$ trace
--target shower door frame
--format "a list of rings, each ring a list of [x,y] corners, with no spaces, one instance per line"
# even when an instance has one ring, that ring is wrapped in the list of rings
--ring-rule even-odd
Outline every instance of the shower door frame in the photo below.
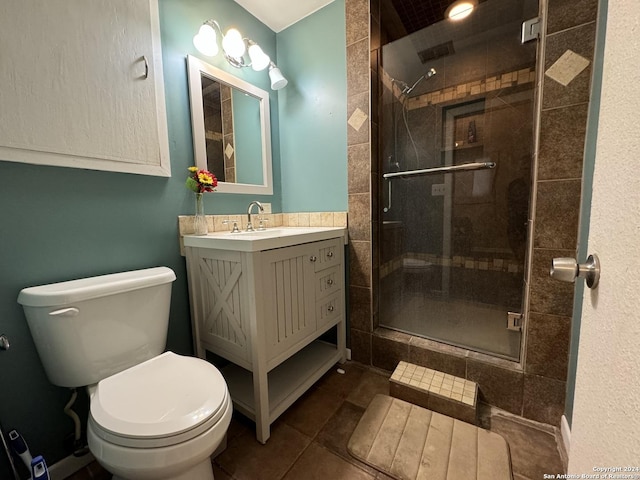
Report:
[[[430,339],[441,345],[446,349],[453,348],[469,352],[492,363],[508,362],[509,364],[522,366],[524,364],[527,339],[526,328],[529,311],[530,285],[532,271],[533,245],[533,217],[535,216],[537,171],[538,162],[537,155],[539,140],[541,101],[540,87],[544,68],[543,62],[544,54],[542,42],[537,39],[536,43],[534,63],[530,67],[535,76],[532,89],[531,110],[533,117],[531,125],[530,162],[529,194],[528,213],[526,221],[526,238],[524,254],[520,303],[519,343],[518,358],[475,349],[468,346],[457,346],[443,340]],[[379,167],[378,192],[380,208],[376,208],[374,218],[380,226],[377,230],[376,235],[378,239],[378,266],[382,258],[383,212],[382,208],[386,191],[385,181],[392,181],[383,179],[384,167],[384,154],[383,135],[380,133],[378,151],[380,152],[377,159]],[[445,200],[443,220],[443,243],[447,238],[452,239],[452,228],[451,219],[453,211],[453,196],[448,194],[452,191],[454,180],[453,175],[444,175]],[[378,301],[374,301],[377,320],[374,327],[391,328],[380,324],[380,307]],[[453,152],[447,152],[442,157],[444,167],[453,164]],[[473,104],[477,101],[486,101],[487,97],[475,96],[467,101]],[[452,102],[443,102],[442,108],[457,108]],[[380,291],[380,274],[375,279],[377,286],[376,290]],[[443,249],[443,255],[451,252],[451,242],[449,246]],[[444,277],[450,273],[442,273],[443,291],[446,290]],[[380,123],[382,123],[382,107],[384,103],[381,100]],[[538,1],[538,9],[542,8]],[[505,329],[507,323],[505,317]]]

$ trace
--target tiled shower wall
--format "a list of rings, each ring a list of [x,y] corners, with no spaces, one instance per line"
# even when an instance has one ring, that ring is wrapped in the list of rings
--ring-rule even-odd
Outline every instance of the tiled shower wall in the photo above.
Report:
[[[378,69],[383,32],[380,26],[380,6],[378,0],[346,0],[348,104],[348,171],[350,258],[350,344],[353,360],[392,371],[400,360],[417,363],[478,382],[483,401],[524,417],[557,426],[564,409],[567,367],[574,286],[551,280],[548,273],[551,259],[560,256],[575,257],[587,112],[590,93],[591,65],[565,87],[545,76],[541,87],[542,99],[536,181],[534,190],[537,206],[535,211],[531,268],[529,313],[525,328],[526,347],[522,365],[501,361],[484,361],[482,357],[450,347],[442,347],[433,342],[377,327],[378,231],[377,199],[378,179],[377,147],[378,143]],[[592,62],[596,24],[597,0],[542,0],[540,9],[547,18],[547,29],[543,36],[544,72],[569,49]]]
[[[371,117],[370,101],[371,97],[371,86],[377,84],[376,76],[370,73],[369,0],[346,0],[347,98],[348,191],[349,233],[349,257],[350,269],[349,274],[350,344],[352,359],[367,364],[371,364],[372,317],[373,312],[372,303],[374,297],[372,274],[377,263],[372,242],[375,237],[372,230],[377,227],[377,222],[372,222],[372,212],[375,212],[377,184],[377,162],[373,161],[377,156],[375,136],[369,132],[377,126]]]

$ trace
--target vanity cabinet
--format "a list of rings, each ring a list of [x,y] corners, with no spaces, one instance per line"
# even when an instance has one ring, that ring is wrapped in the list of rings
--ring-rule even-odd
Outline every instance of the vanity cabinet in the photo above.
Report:
[[[236,408],[256,422],[256,437],[264,444],[270,436],[270,424],[336,363],[346,361],[344,289],[344,229],[335,229],[333,238],[257,251],[238,251],[192,246],[189,237],[185,237],[185,244],[195,347],[198,356],[206,359],[208,351],[231,362],[222,368]],[[318,338],[334,327],[338,337],[334,344]]]

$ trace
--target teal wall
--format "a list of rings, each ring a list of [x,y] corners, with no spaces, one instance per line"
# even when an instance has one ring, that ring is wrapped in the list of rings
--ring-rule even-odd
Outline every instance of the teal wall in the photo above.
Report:
[[[280,187],[280,159],[278,109],[278,92],[270,90],[270,82],[267,72],[255,72],[250,68],[238,69],[230,65],[219,52],[216,57],[206,57],[199,53],[193,45],[192,40],[194,34],[202,23],[209,19],[215,19],[225,31],[233,26],[259,44],[270,57],[276,58],[276,34],[232,0],[159,0],[167,111],[169,125],[172,171],[180,173],[173,164],[175,151],[187,156],[192,163],[193,156],[186,63],[185,56],[189,54],[269,92],[271,117],[274,196],[215,194],[206,198],[205,211],[210,214],[239,213],[246,211],[248,203],[253,200],[258,200],[272,203],[272,211],[277,212],[281,211]],[[190,213],[188,205],[183,213]]]
[[[589,254],[588,245],[592,192],[593,177],[595,161],[601,94],[608,0],[599,0],[598,20],[594,58],[594,65],[586,135],[583,174],[583,180],[577,257],[580,262],[584,262]],[[570,427],[572,422],[578,354],[579,340],[585,281],[576,281],[575,286],[572,323],[565,402],[565,415]]]
[[[345,7],[344,0],[336,0],[324,8],[277,34],[278,65],[289,81],[288,86],[279,92],[280,145],[282,189],[282,208],[284,212],[309,211],[346,211],[347,207],[346,58]]]
[[[211,194],[205,199],[207,214],[243,212],[253,198],[272,203],[274,213],[282,210],[281,175],[287,183],[288,209],[339,210],[346,209],[346,108],[344,50],[344,2],[340,0],[303,21],[303,26],[293,26],[278,36],[231,0],[159,0],[172,178],[165,178],[65,168],[37,166],[0,161],[0,333],[6,333],[13,344],[8,351],[0,351],[0,421],[6,430],[16,428],[24,435],[34,454],[43,454],[50,465],[69,454],[63,448],[63,438],[72,432],[72,423],[62,411],[69,397],[68,390],[48,384],[20,307],[15,300],[23,287],[164,264],[175,270],[177,277],[173,290],[167,348],[183,354],[192,353],[192,346],[185,264],[178,247],[177,215],[193,213],[194,195],[184,187],[187,169],[193,162],[185,57],[190,53],[270,92],[274,186],[274,196]],[[199,56],[192,44],[192,37],[204,19],[216,18],[224,29],[233,25],[250,34],[279,65],[290,81],[284,106],[278,108],[278,93],[271,91],[267,73],[235,69],[219,58],[210,59]],[[4,452],[0,451],[0,479],[12,478]],[[296,136],[293,142],[286,142],[286,164],[280,164],[280,137]],[[86,419],[86,398],[82,390],[77,412]],[[318,59],[306,58],[312,46],[323,45]],[[289,117],[280,131],[278,113]],[[283,177],[282,168],[293,169]],[[302,181],[293,184],[298,175]]]

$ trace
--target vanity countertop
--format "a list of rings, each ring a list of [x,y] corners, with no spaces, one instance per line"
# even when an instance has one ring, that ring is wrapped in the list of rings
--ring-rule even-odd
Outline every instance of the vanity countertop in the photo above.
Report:
[[[260,231],[247,232],[243,231],[237,233],[225,232],[217,232],[204,235],[184,235],[184,243],[185,247],[192,247],[251,252],[266,250],[340,237],[344,237],[344,243],[347,244],[347,228],[343,227],[275,227]]]

